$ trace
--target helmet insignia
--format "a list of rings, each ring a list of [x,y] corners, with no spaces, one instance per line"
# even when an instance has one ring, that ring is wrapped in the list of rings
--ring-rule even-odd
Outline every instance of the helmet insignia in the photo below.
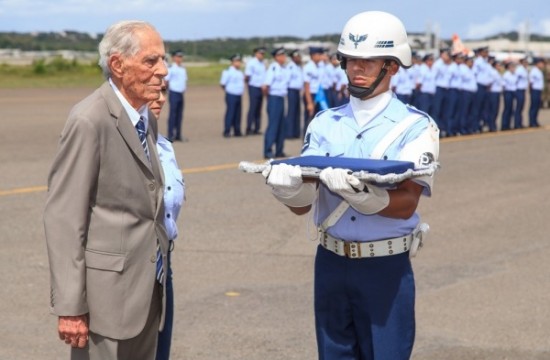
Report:
[[[349,39],[354,43],[355,47],[356,50],[358,45],[358,44],[366,40],[368,36],[367,34],[361,35],[353,35],[351,32],[349,35]]]
[[[389,40],[385,41],[377,41],[374,47],[377,48],[393,48],[394,46],[394,41],[392,40]]]

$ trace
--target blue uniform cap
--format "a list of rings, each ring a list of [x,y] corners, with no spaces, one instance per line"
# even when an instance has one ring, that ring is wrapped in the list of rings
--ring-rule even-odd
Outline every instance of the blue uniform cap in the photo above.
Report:
[[[230,61],[241,60],[242,58],[240,54],[236,54],[232,55],[230,58],[229,57]]]
[[[260,47],[254,48],[253,51],[255,53],[259,52],[264,53],[266,52],[266,48],[262,46]]]
[[[176,50],[172,52],[172,56],[183,56],[184,54],[182,50]]]
[[[299,50],[295,49],[297,50],[294,50],[290,51],[289,55],[292,57],[299,56],[300,54]]]
[[[425,55],[422,59],[423,62],[425,62],[429,59],[432,59],[433,61],[433,55],[429,54]]]
[[[286,54],[285,49],[283,47],[279,47],[279,48],[274,49],[271,53],[273,57],[278,56],[276,55]]]
[[[310,55],[317,54],[322,54],[324,53],[324,49],[321,47],[310,47],[309,49]]]

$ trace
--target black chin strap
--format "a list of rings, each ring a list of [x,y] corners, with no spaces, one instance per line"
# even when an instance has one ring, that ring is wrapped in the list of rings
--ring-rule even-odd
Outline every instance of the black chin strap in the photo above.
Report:
[[[375,81],[372,83],[370,87],[364,87],[353,85],[350,80],[348,75],[348,90],[351,96],[361,99],[365,98],[371,95],[379,84],[387,74],[387,67],[386,69],[387,62],[384,62],[381,70]],[[347,72],[346,75],[347,77]]]

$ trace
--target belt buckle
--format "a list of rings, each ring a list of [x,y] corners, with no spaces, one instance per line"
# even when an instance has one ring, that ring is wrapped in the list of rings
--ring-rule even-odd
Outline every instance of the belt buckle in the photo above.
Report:
[[[344,253],[347,258],[357,258],[361,257],[361,253],[359,243],[355,242],[344,242]]]

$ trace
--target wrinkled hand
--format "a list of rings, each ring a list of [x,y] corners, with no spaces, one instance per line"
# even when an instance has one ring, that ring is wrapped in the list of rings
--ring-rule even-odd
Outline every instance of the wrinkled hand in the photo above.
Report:
[[[302,176],[302,172],[299,166],[294,166],[282,163],[282,164],[271,165],[271,169],[267,168],[262,174],[266,179],[266,183],[274,188],[280,188],[280,190],[291,193],[299,190],[303,183]]]
[[[87,345],[89,328],[88,327],[88,315],[81,315],[79,316],[59,316],[58,327],[59,338],[69,345],[74,348],[83,348]]]

